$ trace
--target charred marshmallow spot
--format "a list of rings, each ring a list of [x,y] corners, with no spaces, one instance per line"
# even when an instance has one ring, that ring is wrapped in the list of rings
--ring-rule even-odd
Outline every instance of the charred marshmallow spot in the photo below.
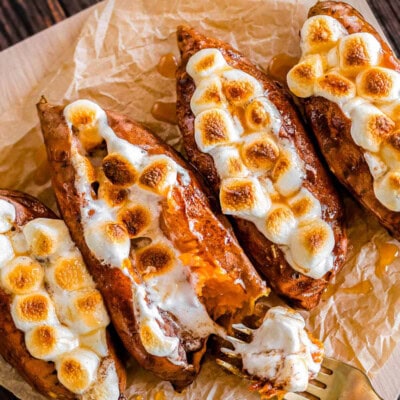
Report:
[[[309,378],[315,378],[320,368],[320,362],[314,360],[322,360],[322,344],[318,346],[312,343],[305,329],[305,322],[301,315],[289,309],[282,307],[274,307],[268,310],[260,327],[253,331],[251,343],[232,342],[236,353],[241,355],[243,363],[243,369],[250,375],[260,379],[269,380],[280,386],[283,390],[297,392],[305,391],[307,387]]]
[[[222,73],[222,86],[223,92],[226,98],[230,104],[237,105],[241,105],[248,102],[250,100],[255,97],[263,95],[263,87],[255,78],[248,74],[240,70],[236,69],[230,69]]]
[[[226,101],[222,92],[222,87],[220,79],[217,77],[213,77],[201,81],[199,85],[196,89],[191,99],[190,105],[193,112],[196,117],[200,112],[210,109],[219,108],[224,108]]]
[[[246,136],[242,148],[242,158],[245,164],[249,169],[267,171],[271,169],[275,164],[279,156],[279,147],[272,138],[265,134],[256,133],[252,135]]]
[[[9,231],[12,228],[16,218],[16,213],[15,208],[12,204],[7,201],[0,199],[0,233],[4,233]]]
[[[236,147],[220,146],[222,147],[216,147],[210,151],[219,177],[223,179],[233,177],[244,177],[248,175],[248,171],[243,162],[240,156],[239,151]]]
[[[396,171],[390,171],[384,175],[381,179],[374,181],[374,191],[375,195],[380,202],[387,208],[392,211],[400,212],[400,173],[397,169]]]
[[[201,113],[195,118],[195,137],[196,143],[200,150],[204,152],[208,152],[216,146],[227,144],[234,142],[238,139],[238,134],[231,116],[226,111],[218,109],[214,109],[212,110],[208,110]]]
[[[328,50],[334,46],[339,39],[347,35],[347,30],[334,17],[319,15],[307,19],[301,30],[301,48],[304,53],[315,53]]]
[[[58,358],[56,361],[57,376],[61,383],[68,389],[74,393],[81,394],[85,392],[95,380],[97,375],[97,371],[100,363],[100,359],[94,352],[79,348]]]
[[[74,349],[79,346],[79,340],[69,329],[59,325],[55,326],[45,325],[35,327],[26,334],[25,339],[26,346],[31,355],[36,358],[47,361],[52,361],[61,355]]]
[[[383,113],[377,108],[367,103],[361,105],[353,110],[351,114],[352,120],[351,131],[351,135],[355,143],[364,149],[373,152],[378,152],[382,141],[390,135],[394,128],[394,123]]]
[[[260,218],[265,216],[271,205],[270,199],[263,192],[260,183],[255,178],[231,178],[222,181],[220,191],[220,202],[222,210],[226,214],[238,216],[245,218],[259,217]]]
[[[33,294],[21,295],[16,295],[13,300],[11,307],[11,313],[16,327],[21,330],[26,331],[36,326],[46,324],[53,325],[58,323],[53,304],[47,293],[43,292],[37,292]]]
[[[106,156],[103,160],[102,166],[105,176],[109,179],[112,184],[124,187],[128,187],[135,183],[138,173],[128,160],[124,157],[117,153],[111,153]]]
[[[247,104],[245,111],[245,116],[247,125],[253,130],[258,130],[271,129],[275,134],[278,133],[282,123],[279,112],[273,104],[265,97],[260,97],[254,99]]]
[[[145,189],[153,192],[160,195],[166,195],[169,189],[176,183],[177,179],[177,169],[176,165],[169,157],[161,156],[155,156],[150,159],[150,163],[144,168],[139,178],[139,183],[141,187]]]
[[[13,247],[11,242],[7,236],[0,234],[0,250],[1,248],[0,255],[0,268],[7,264],[7,262],[8,262],[13,259],[15,254],[14,253]]]
[[[351,34],[340,41],[339,47],[340,69],[347,75],[354,76],[367,67],[376,65],[379,63],[381,56],[381,47],[379,42],[372,34],[364,32]]]
[[[357,76],[356,81],[358,95],[372,102],[377,101],[382,101],[387,102],[397,100],[400,96],[400,74],[394,70],[378,67],[373,67],[363,71]]]
[[[283,245],[287,245],[289,243],[291,235],[296,227],[297,223],[296,219],[292,211],[286,205],[280,204],[282,205],[274,205],[268,213],[266,218],[264,230],[265,234],[268,239],[274,243]]]
[[[309,273],[313,277],[317,279],[322,277],[327,272],[324,268],[328,265],[325,261],[331,254],[335,244],[332,228],[323,220],[315,220],[304,226],[300,226],[291,238],[291,253],[293,260],[300,269],[300,272],[304,271]]]
[[[118,215],[119,220],[124,224],[126,228],[130,238],[134,238],[144,231],[151,223],[151,214],[148,208],[140,205],[134,205],[123,209],[122,209]]]
[[[306,57],[303,61],[293,67],[289,72],[287,76],[287,83],[291,91],[297,96],[303,98],[310,97],[314,92],[314,85],[318,78],[323,75],[323,64],[321,56],[317,55],[311,55]]]
[[[32,252],[35,257],[42,258],[48,257],[60,250],[60,248],[66,245],[64,238],[69,236],[68,230],[64,222],[56,219],[52,220],[44,218],[37,218],[27,223],[23,228],[23,232]]]
[[[189,60],[187,64],[186,70],[189,75],[194,79],[196,83],[200,80],[206,77],[210,76],[217,71],[225,68],[227,64],[221,52],[217,49],[202,49],[192,56]]]
[[[157,244],[146,247],[142,249],[137,252],[137,267],[141,273],[144,278],[147,279],[153,275],[160,275],[165,274],[165,272],[172,268],[175,258],[174,254],[166,245],[162,244]]]
[[[3,287],[9,292],[13,294],[27,294],[39,290],[42,285],[44,274],[44,270],[40,264],[29,257],[25,256],[14,258],[14,259],[5,266],[1,271],[1,282]]]
[[[314,91],[314,95],[323,97],[333,102],[342,103],[347,101],[355,97],[356,93],[356,88],[353,82],[335,72],[329,72],[317,80],[315,84]]]

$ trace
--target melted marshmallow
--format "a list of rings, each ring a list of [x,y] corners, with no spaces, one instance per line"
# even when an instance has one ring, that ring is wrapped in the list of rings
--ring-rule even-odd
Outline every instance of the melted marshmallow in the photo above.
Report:
[[[351,136],[354,142],[364,150],[364,157],[374,181],[374,192],[377,199],[389,210],[400,211],[400,203],[397,199],[397,188],[396,179],[400,166],[400,144],[393,146],[400,131],[400,114],[396,109],[396,104],[400,102],[400,73],[392,69],[385,68],[382,64],[383,54],[381,45],[375,36],[367,32],[349,34],[346,30],[336,19],[325,16],[315,16],[306,20],[301,31],[301,40],[302,56],[298,64],[288,72],[287,81],[290,90],[299,97],[321,96],[339,105],[345,116],[351,120]]]
[[[319,371],[322,353],[319,347],[311,341],[305,329],[305,322],[301,315],[283,307],[275,307],[268,310],[260,327],[252,332],[252,339],[251,343],[232,341],[236,353],[241,355],[243,363],[243,369],[254,378],[269,380],[284,390],[296,392],[305,391],[307,387],[309,378],[315,377]]]
[[[302,187],[306,172],[302,161],[292,143],[278,136],[283,122],[280,113],[264,93],[262,85],[252,76],[238,69],[234,69],[221,60],[222,54],[215,49],[203,49],[191,57],[186,68],[189,75],[195,80],[196,88],[191,101],[191,109],[195,117],[195,131],[194,136],[198,149],[212,156],[218,175],[221,180],[219,197],[222,210],[226,214],[246,219],[254,223],[263,235],[276,244],[281,245],[287,260],[293,268],[309,276],[319,278],[334,267],[329,256],[324,263],[320,258],[326,256],[326,248],[317,248],[310,257],[304,257],[300,260],[291,255],[292,236],[296,234],[298,225],[322,221],[322,212],[320,203],[311,193]],[[300,92],[305,89],[311,93],[308,82],[316,82],[323,73],[323,60],[318,54],[310,54],[298,70],[292,73],[291,78]],[[316,20],[307,29],[323,29],[325,33],[329,31],[329,43],[335,43],[344,33],[340,25],[328,18],[322,21]],[[205,77],[200,76],[194,65],[207,65],[210,54],[216,61]],[[329,90],[334,77],[330,77],[326,82],[319,81],[321,90]]]

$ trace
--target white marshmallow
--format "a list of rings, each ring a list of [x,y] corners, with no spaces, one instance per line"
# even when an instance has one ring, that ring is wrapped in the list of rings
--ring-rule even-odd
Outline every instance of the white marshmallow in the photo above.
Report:
[[[317,218],[321,218],[322,213],[321,206],[320,202],[311,194],[311,192],[302,187],[298,194],[288,200],[289,205],[296,219],[299,221],[311,220]]]
[[[81,335],[79,338],[81,346],[86,347],[93,351],[100,357],[106,357],[108,354],[108,348],[106,330],[104,329],[98,329],[85,335]]]
[[[14,251],[11,243],[8,237],[4,235],[0,234],[0,250],[1,248],[0,255],[0,268],[1,268],[14,258]]]
[[[191,109],[194,115],[196,116],[203,111],[210,109],[219,108],[225,108],[226,104],[226,100],[222,92],[222,86],[219,77],[211,77],[201,81],[194,92],[190,102]]]
[[[12,204],[7,201],[0,199],[0,233],[4,233],[10,230],[12,227],[15,221],[16,217],[16,213],[15,208]]]
[[[400,212],[400,172],[395,170],[396,171],[390,171],[381,178],[374,181],[374,192],[377,199],[387,208],[392,211]]]
[[[370,172],[374,179],[377,179],[383,175],[387,170],[387,166],[383,160],[379,157],[373,153],[365,152],[364,154],[364,158],[365,160],[368,165]]]
[[[249,172],[242,161],[238,150],[236,147],[226,146],[219,146],[214,148],[210,151],[219,177],[223,179],[235,177],[243,177],[247,176]]]
[[[13,249],[16,254],[23,254],[28,252],[29,250],[29,246],[27,242],[23,233],[24,232],[14,232],[9,237],[11,241]]]

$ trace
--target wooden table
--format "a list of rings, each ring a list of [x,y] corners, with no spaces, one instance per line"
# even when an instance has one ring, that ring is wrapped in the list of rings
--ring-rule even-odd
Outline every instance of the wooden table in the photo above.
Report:
[[[0,0],[0,51],[60,21],[100,1],[101,0]],[[378,1],[368,0],[371,8],[375,14],[397,54],[400,55],[400,14],[399,12],[400,0],[382,0]],[[16,397],[0,387],[0,400],[18,400]]]

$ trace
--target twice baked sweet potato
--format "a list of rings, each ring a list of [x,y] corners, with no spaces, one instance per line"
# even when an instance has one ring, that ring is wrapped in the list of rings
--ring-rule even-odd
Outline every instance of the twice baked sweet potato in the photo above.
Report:
[[[117,355],[110,337],[105,328],[109,321],[100,295],[95,289],[77,250],[71,241],[65,224],[49,209],[36,199],[24,193],[0,189],[0,264],[1,268],[0,301],[0,352],[1,356],[15,368],[25,380],[39,392],[50,399],[92,399],[115,400],[122,399],[126,381],[125,370]],[[67,313],[72,311],[76,314],[72,317]]]
[[[37,106],[48,155],[53,174],[53,184],[59,207],[74,240],[81,252],[106,302],[112,321],[128,352],[144,367],[165,380],[170,380],[178,390],[191,383],[198,372],[208,336],[250,314],[257,298],[267,293],[267,289],[238,244],[230,226],[222,216],[216,214],[203,186],[188,165],[169,147],[142,126],[126,117],[103,109],[89,100],[79,100],[64,107],[50,105],[43,99]]]
[[[177,33],[181,59],[177,72],[177,117],[188,158],[196,167],[219,197],[222,210],[225,214],[231,215],[236,234],[246,253],[271,287],[293,305],[309,309],[315,307],[333,275],[339,270],[345,259],[347,242],[344,227],[342,204],[330,178],[319,160],[288,94],[239,52],[224,42],[204,35],[187,26],[180,26]]]
[[[323,154],[331,170],[357,201],[376,216],[382,225],[386,227],[396,239],[400,239],[400,183],[398,172],[400,165],[400,63],[389,46],[371,25],[365,21],[361,14],[350,5],[342,2],[326,1],[318,3],[310,9],[308,18],[301,31],[302,60],[288,73],[288,85],[292,92],[302,99],[306,115]],[[304,74],[306,70],[312,71],[306,78]]]

